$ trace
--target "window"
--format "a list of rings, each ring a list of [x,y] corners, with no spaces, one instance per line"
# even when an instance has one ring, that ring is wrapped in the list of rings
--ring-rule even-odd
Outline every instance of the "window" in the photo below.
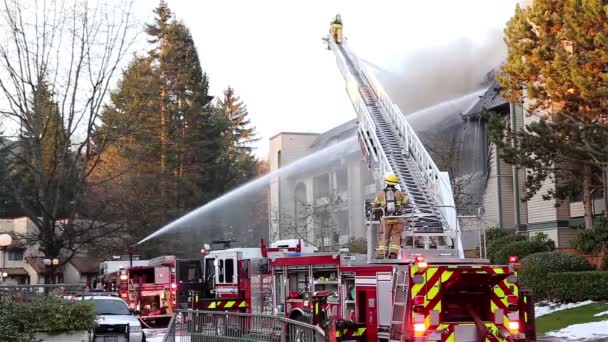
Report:
[[[7,252],[8,256],[8,260],[13,261],[18,261],[23,260],[23,250],[21,249],[9,249]]]
[[[222,258],[220,261],[219,259],[218,274],[218,282],[220,283],[224,283],[224,261]]]
[[[337,191],[343,192],[348,190],[348,170],[344,168],[337,171],[336,172]]]
[[[315,176],[313,179],[313,198],[316,199],[327,197],[329,194],[329,190],[330,185],[329,180],[329,174],[323,174],[325,175]]]
[[[95,315],[131,315],[129,308],[124,301],[120,300],[112,299],[113,300],[107,299],[98,299],[96,298],[92,300],[95,306]]]
[[[349,231],[349,212],[345,210],[340,212],[339,211],[337,220],[338,222],[338,230],[341,236],[342,235],[348,235]]]
[[[214,263],[215,259],[213,258],[207,258],[209,259],[205,259],[205,276],[206,282],[208,282],[212,280],[214,278],[215,274],[215,267]]]
[[[234,279],[233,281],[234,275],[234,260],[232,259],[226,259],[225,262],[225,277],[226,283],[234,283]]]

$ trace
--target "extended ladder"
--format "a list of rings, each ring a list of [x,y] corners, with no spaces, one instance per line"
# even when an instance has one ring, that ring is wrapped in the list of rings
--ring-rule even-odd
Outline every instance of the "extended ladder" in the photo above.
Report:
[[[358,132],[362,146],[362,151],[367,159],[379,189],[383,184],[384,175],[394,172],[399,178],[399,188],[407,194],[410,199],[410,205],[404,214],[412,219],[408,224],[408,231],[404,232],[402,248],[418,249],[417,243],[421,244],[426,253],[431,253],[434,258],[442,255],[460,258],[464,257],[453,196],[448,174],[444,172],[440,172],[414,131],[396,105],[394,105],[377,80],[348,48],[346,40],[341,44],[336,44],[331,37],[327,37],[327,42],[331,50],[335,53],[338,66],[346,82],[346,90],[357,113],[359,126]]]

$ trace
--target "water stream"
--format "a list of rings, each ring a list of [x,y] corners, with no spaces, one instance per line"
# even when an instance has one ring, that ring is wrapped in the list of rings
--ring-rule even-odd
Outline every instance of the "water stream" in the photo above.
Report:
[[[320,173],[319,170],[329,167],[358,151],[359,145],[355,137],[351,137],[308,155],[270,173],[255,179],[219,197],[166,225],[140,241],[139,244],[167,233],[176,231],[186,228],[203,227],[203,223],[210,219],[212,213],[220,211],[231,203],[235,203],[245,196],[258,193],[281,177],[305,177]],[[438,130],[440,126],[457,114],[464,112],[486,89],[482,89],[417,111],[406,115],[414,128],[421,133],[429,129]]]
[[[309,175],[316,171],[330,166],[340,162],[344,158],[357,151],[359,147],[356,137],[351,137],[308,155],[270,173],[255,179],[215,199],[168,224],[141,240],[138,244],[140,244],[161,235],[187,227],[191,227],[197,223],[202,222],[213,212],[248,194],[253,193],[267,187],[278,178],[283,177],[296,177],[304,175]]]

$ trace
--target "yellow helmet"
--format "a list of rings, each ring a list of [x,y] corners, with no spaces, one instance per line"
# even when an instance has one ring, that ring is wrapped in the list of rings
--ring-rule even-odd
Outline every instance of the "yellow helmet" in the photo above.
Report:
[[[385,178],[385,183],[389,185],[393,185],[393,186],[398,184],[398,178],[395,174],[391,173],[392,174],[388,174]]]

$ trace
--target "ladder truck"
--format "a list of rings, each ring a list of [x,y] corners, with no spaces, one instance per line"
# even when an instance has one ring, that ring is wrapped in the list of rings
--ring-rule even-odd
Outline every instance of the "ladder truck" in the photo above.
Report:
[[[448,173],[439,170],[412,128],[376,78],[350,49],[345,38],[340,34],[338,42],[331,32],[325,40],[329,49],[335,54],[337,65],[346,83],[346,90],[358,117],[358,136],[362,152],[380,188],[385,175],[393,173],[399,177],[398,188],[410,197],[410,204],[399,218],[407,223],[401,237],[401,246],[397,260],[374,259],[374,251],[382,226],[382,209],[373,208],[370,202],[366,202],[368,266],[361,266],[369,280],[360,280],[361,288],[369,285],[372,295],[361,294],[357,288],[358,268],[354,271],[355,291],[349,298],[367,298],[366,304],[356,303],[355,317],[359,324],[366,322],[366,328],[374,330],[367,338],[391,341],[530,341],[535,339],[533,300],[530,293],[520,288],[516,271],[512,265],[490,265],[487,259],[465,259],[454,200]],[[340,266],[339,279],[344,274],[353,274]],[[378,305],[386,306],[373,312],[372,307]],[[390,265],[390,270],[380,269]],[[516,264],[517,257],[510,259]]]
[[[205,310],[240,311],[256,314],[273,314],[323,326],[339,341],[460,342],[494,341],[526,342],[535,340],[534,303],[530,293],[519,286],[517,257],[511,257],[509,265],[491,265],[488,260],[465,258],[448,174],[439,170],[407,121],[376,79],[349,48],[345,37],[339,34],[337,43],[335,30],[325,40],[330,50],[335,54],[338,67],[346,82],[346,89],[358,117],[358,136],[362,153],[381,189],[385,174],[394,173],[399,177],[398,188],[410,197],[410,204],[399,218],[407,222],[401,237],[399,252],[396,259],[379,259],[374,252],[382,225],[382,210],[365,202],[368,249],[367,255],[351,255],[347,252],[320,253],[298,240],[274,241],[268,246],[262,241],[260,248],[234,248],[209,252],[204,261],[204,289],[193,307]]]

